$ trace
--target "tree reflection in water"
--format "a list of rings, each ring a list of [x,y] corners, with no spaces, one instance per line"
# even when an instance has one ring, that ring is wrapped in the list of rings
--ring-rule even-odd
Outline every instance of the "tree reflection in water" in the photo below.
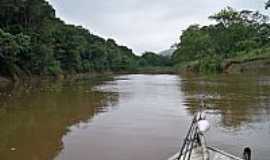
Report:
[[[97,84],[92,81],[80,81],[78,82],[70,82],[38,83],[26,84],[23,86],[17,86],[9,85],[6,89],[1,88],[0,105],[0,124],[1,128],[0,137],[0,159],[9,160],[13,160],[17,159],[24,160],[43,160],[52,159],[62,149],[62,137],[68,132],[68,127],[77,123],[84,121],[88,121],[95,116],[95,114],[106,111],[111,106],[110,103],[117,103],[118,99],[118,93],[104,93],[92,90],[93,85]]]
[[[188,111],[192,114],[197,111],[200,103],[200,98],[204,96],[205,101],[207,105],[207,111],[220,117],[220,125],[228,129],[239,129],[244,126],[250,124],[258,122],[265,121],[269,120],[270,110],[269,103],[270,105],[270,76],[254,75],[235,75],[201,76],[195,76],[187,75],[183,76],[181,88],[186,97],[185,102]]]

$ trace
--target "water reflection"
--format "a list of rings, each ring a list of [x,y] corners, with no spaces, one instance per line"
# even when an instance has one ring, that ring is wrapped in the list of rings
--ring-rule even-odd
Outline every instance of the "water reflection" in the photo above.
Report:
[[[111,104],[117,109],[95,117],[90,123],[83,124],[84,127],[73,126],[68,134],[63,137],[64,148],[54,160],[88,160],[86,159],[100,160],[160,160],[168,158],[178,150],[178,139],[183,138],[190,119],[182,105],[182,96],[177,87],[179,81],[179,77],[174,75],[124,75],[122,76],[116,76],[114,81],[108,82],[95,88],[98,90],[106,92],[118,93],[119,97],[119,103]]]
[[[219,116],[220,125],[228,129],[239,129],[250,124],[255,123],[264,122],[269,120],[270,110],[269,103],[270,105],[270,76],[252,75],[234,75],[202,76],[193,76],[187,75],[183,77],[181,88],[186,97],[185,102],[188,111],[193,114],[198,108],[199,103],[202,96],[205,96],[205,100],[207,105],[208,111]]]
[[[100,85],[95,85],[104,80],[90,81],[39,83],[25,84],[25,86],[9,86],[8,91],[0,95],[0,159],[9,160],[39,160],[56,159],[63,160],[86,159],[103,160],[110,159],[115,160],[166,159],[176,152],[180,143],[184,138],[193,113],[198,109],[199,100],[200,96],[206,96],[206,101],[210,114],[208,118],[212,126],[207,136],[208,144],[217,146],[231,153],[238,155],[242,154],[242,148],[248,145],[254,150],[256,159],[269,160],[269,150],[270,142],[265,140],[270,139],[270,106],[270,80],[270,76],[254,75],[193,76],[187,75],[180,76],[172,75],[125,75],[123,76],[116,76],[114,81],[109,81]],[[97,114],[101,112],[106,112],[106,114]]]
[[[87,122],[96,114],[100,112],[104,112],[108,110],[108,106],[107,102],[117,103],[118,97],[117,93],[104,93],[92,90],[94,83],[91,81],[80,81],[78,82],[65,82],[26,84],[23,86],[9,86],[1,91],[0,102],[0,124],[1,128],[0,137],[0,159],[7,160],[13,160],[17,159],[24,160],[44,160],[51,159],[56,156],[63,146],[62,141],[62,136],[68,132],[67,127],[83,121]]]

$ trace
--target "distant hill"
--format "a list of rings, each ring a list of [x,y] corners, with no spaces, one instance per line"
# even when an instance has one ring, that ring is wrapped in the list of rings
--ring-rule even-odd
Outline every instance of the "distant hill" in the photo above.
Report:
[[[160,52],[159,55],[166,56],[172,56],[174,52],[176,49],[175,48],[171,48]]]

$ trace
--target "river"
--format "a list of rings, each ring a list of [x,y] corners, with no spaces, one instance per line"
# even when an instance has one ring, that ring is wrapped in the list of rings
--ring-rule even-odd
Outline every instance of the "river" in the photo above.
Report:
[[[62,160],[165,160],[178,151],[194,113],[198,110],[198,106],[203,96],[207,105],[207,118],[211,124],[211,128],[206,136],[208,144],[225,150],[241,157],[243,147],[251,146],[255,158],[261,160],[268,160],[270,156],[270,75],[252,75],[214,75],[210,76],[178,75],[123,75],[93,80],[86,80],[71,82],[53,82],[20,87],[11,87],[0,92],[0,124],[1,128],[0,137],[0,159],[7,160],[45,160],[49,159]]]

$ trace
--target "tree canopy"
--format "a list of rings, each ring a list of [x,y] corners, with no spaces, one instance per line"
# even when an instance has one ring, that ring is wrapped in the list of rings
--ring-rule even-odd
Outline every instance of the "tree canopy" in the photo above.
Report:
[[[115,72],[124,71],[134,71],[138,68],[149,67],[165,67],[173,65],[180,67],[190,67],[196,71],[209,71],[213,72],[222,71],[222,64],[224,60],[250,54],[248,53],[260,54],[259,49],[269,48],[270,40],[270,24],[268,23],[269,17],[257,11],[244,10],[238,11],[230,7],[227,7],[215,14],[208,17],[216,23],[207,26],[191,25],[184,31],[180,37],[180,43],[176,44],[177,48],[172,57],[161,56],[151,52],[146,52],[140,57],[136,56],[129,47],[118,45],[114,39],[105,39],[93,34],[88,30],[80,26],[67,24],[59,18],[55,16],[55,9],[45,0],[1,0],[0,5],[0,76],[8,76],[16,80],[20,76],[43,75],[54,75],[76,73],[101,72],[111,71]],[[266,1],[266,8],[270,7],[270,1]]]
[[[177,50],[175,52],[173,56],[174,63],[177,65],[193,65],[195,70],[200,71],[221,71],[222,60],[235,57],[241,54],[249,52],[253,50],[261,48],[268,47],[270,43],[270,26],[268,22],[268,16],[262,14],[256,11],[251,11],[247,10],[237,11],[230,7],[228,7],[209,17],[209,19],[216,21],[216,24],[211,25],[207,26],[191,25],[185,30],[183,32],[180,38],[180,42],[177,46]]]
[[[137,66],[144,67],[156,67],[169,66],[171,65],[171,61],[169,56],[165,56],[159,55],[155,53],[151,52],[145,52],[141,57],[138,62],[140,64]]]
[[[134,69],[138,58],[131,49],[117,44],[113,39],[104,39],[91,33],[86,29],[80,26],[70,25],[66,24],[60,19],[56,17],[54,8],[45,0],[1,0],[0,5],[0,75],[9,76],[15,78],[24,75],[38,74],[39,75],[53,75],[69,73],[75,73],[113,71],[130,70]]]

